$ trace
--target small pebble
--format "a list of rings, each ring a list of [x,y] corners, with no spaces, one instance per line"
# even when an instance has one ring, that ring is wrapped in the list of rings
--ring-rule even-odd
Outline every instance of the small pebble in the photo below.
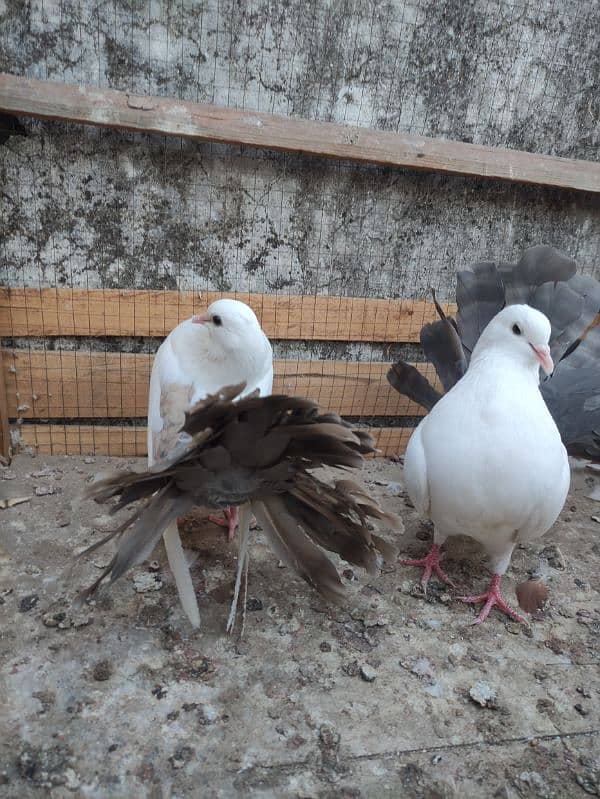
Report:
[[[377,676],[376,670],[366,664],[360,666],[360,675],[363,680],[370,683],[374,682]]]
[[[246,604],[246,611],[251,612],[259,611],[263,609],[263,604],[261,600],[256,598],[250,598]]]
[[[50,495],[54,494],[54,488],[49,486],[37,486],[35,489],[35,494],[38,496],[43,496]]]
[[[331,652],[332,650],[331,644],[325,641],[322,641],[319,646],[320,650],[323,652]]]
[[[582,705],[581,703],[575,703],[574,708],[580,715],[584,717],[588,715],[589,715],[589,710],[585,709]]]
[[[112,665],[109,660],[102,660],[95,664],[92,672],[92,676],[94,680],[99,681],[107,681],[111,676],[113,672]]]
[[[33,594],[24,597],[20,599],[18,608],[19,612],[23,613],[28,612],[34,608],[38,604],[39,600],[39,596],[37,594]]]

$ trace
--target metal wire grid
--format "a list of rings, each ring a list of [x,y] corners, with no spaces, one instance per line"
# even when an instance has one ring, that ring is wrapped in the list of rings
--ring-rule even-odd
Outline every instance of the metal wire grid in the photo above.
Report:
[[[251,150],[57,124],[26,123],[30,143],[4,153],[5,190],[4,285],[26,287],[169,289],[196,293],[240,291],[259,294],[394,298],[402,302],[425,299],[428,287],[435,286],[443,299],[451,299],[447,274],[479,257],[508,257],[531,242],[511,231],[510,206],[530,206],[539,233],[593,269],[600,251],[599,233],[580,223],[591,202],[578,199],[568,240],[554,241],[546,193],[520,187],[495,187],[457,178],[402,173]],[[4,24],[5,60],[23,74],[295,116],[338,121],[377,128],[585,156],[598,137],[598,124],[557,107],[557,81],[574,70],[569,45],[593,12],[593,3],[463,3],[457,17],[449,3],[312,3],[273,8],[263,3],[114,3],[95,3],[91,18],[82,2],[32,3],[28,31]],[[103,336],[63,338],[42,329],[38,339],[18,338],[4,343],[15,348],[8,369],[18,369],[16,355],[42,353],[41,374],[59,373],[53,384],[62,395],[57,406],[78,416],[55,418],[64,425],[65,437],[56,450],[97,448],[97,425],[119,424],[123,436],[139,440],[144,422],[142,415],[102,417],[104,406],[130,407],[128,370],[134,368],[135,408],[143,407],[143,389],[157,339],[116,336],[106,328]],[[275,340],[276,358],[297,361],[299,375],[306,362],[327,360],[372,364],[358,379],[387,394],[380,364],[400,355],[420,360],[419,347],[392,342]],[[312,384],[316,400],[338,401],[358,385],[348,370],[346,385],[323,377]],[[458,207],[483,200],[497,212],[466,226],[452,224]],[[592,42],[577,64],[578,92],[585,93],[599,62]],[[104,219],[105,240],[89,236],[94,226],[72,217],[84,200]],[[352,415],[365,424],[411,424],[415,421],[360,412]],[[447,36],[432,61],[428,39],[445,19]],[[342,300],[329,306],[327,322],[340,329],[346,321]],[[31,25],[53,29],[32,56]],[[17,397],[17,412],[23,420],[52,421],[39,415]],[[437,106],[426,84],[444,81],[446,100]],[[538,133],[554,123],[561,116],[560,134],[551,143]],[[476,42],[474,51],[461,59],[460,37]],[[74,379],[66,382],[62,354],[67,352]],[[456,102],[465,81],[470,81],[474,92]],[[35,370],[30,369],[29,395],[36,395]],[[492,44],[505,41],[501,63]],[[91,417],[82,419],[81,408],[91,402]],[[23,39],[15,47],[14,27]],[[140,331],[150,320],[139,319]]]

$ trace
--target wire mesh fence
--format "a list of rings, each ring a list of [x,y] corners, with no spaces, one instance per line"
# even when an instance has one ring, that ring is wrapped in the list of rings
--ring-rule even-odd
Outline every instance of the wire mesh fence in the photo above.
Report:
[[[420,326],[435,315],[429,292],[433,286],[443,302],[453,302],[455,271],[481,259],[514,260],[526,245],[550,243],[577,260],[581,270],[596,273],[600,258],[600,208],[596,195],[330,161],[237,146],[5,117],[0,128],[1,207],[0,326],[9,414],[15,425],[14,440],[43,452],[144,453],[148,382],[152,355],[171,328],[218,296],[237,296],[253,306],[275,348],[275,389],[301,393],[377,431],[384,452],[400,451],[421,411],[387,384],[385,373],[391,359],[424,360],[418,344]],[[596,159],[600,135],[594,93],[600,73],[594,2],[360,2],[89,2],[38,2],[0,17],[0,69],[15,74],[384,130],[445,138],[561,156]]]

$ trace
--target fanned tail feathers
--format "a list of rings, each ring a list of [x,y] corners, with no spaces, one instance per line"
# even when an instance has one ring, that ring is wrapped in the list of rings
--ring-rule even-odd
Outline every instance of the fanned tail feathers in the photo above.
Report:
[[[373,441],[364,431],[357,430],[334,413],[319,414],[316,404],[301,398],[278,396],[236,398],[244,386],[233,386],[205,399],[187,414],[183,430],[192,439],[179,444],[175,452],[143,472],[127,474],[122,472],[101,479],[89,486],[86,494],[100,502],[115,501],[114,511],[143,500],[141,507],[120,527],[88,551],[117,536],[120,544],[113,560],[86,594],[92,593],[106,578],[112,583],[129,568],[147,558],[167,526],[194,506],[214,508],[250,503],[274,550],[311,585],[329,599],[338,599],[343,586],[336,569],[324,550],[336,553],[352,563],[376,572],[383,557],[390,556],[393,549],[381,538],[371,533],[367,519],[378,519],[391,524],[399,522],[379,508],[373,498],[351,481],[340,481],[332,486],[315,476],[312,470],[326,466],[346,469],[362,466],[364,455],[375,452]],[[246,556],[247,539],[244,534],[236,586],[238,593]]]

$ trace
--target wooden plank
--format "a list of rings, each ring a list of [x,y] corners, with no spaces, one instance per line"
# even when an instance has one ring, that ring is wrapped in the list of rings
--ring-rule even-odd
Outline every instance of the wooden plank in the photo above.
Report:
[[[138,96],[126,92],[37,80],[0,73],[0,109],[14,114],[143,132],[186,137],[206,141],[213,141],[376,164],[496,179],[600,193],[600,164],[577,160],[472,144],[287,117],[158,97]]]
[[[51,351],[5,350],[4,355],[4,376],[8,392],[9,417],[26,419],[89,418],[138,418],[147,416],[147,399],[152,356],[147,354]],[[308,397],[324,408],[348,416],[422,416],[424,410],[394,390],[385,379],[389,364],[376,362],[313,361],[279,360],[274,363],[274,391]],[[419,364],[419,368],[432,380],[436,379],[431,364]]]
[[[19,427],[22,445],[34,448],[39,455],[109,455],[117,457],[142,457],[146,455],[146,427],[125,427],[94,425],[24,424]],[[408,428],[368,428],[382,456],[388,456],[404,452],[412,431]]]
[[[290,295],[251,294],[207,292],[201,294],[193,292],[104,289],[0,288],[0,336],[165,336],[181,321],[204,309],[215,300],[225,296],[244,301],[254,309],[267,335],[275,339],[387,342],[418,342],[421,325],[438,318],[433,303],[420,301]],[[455,305],[443,304],[444,309],[451,314],[455,312]]]
[[[10,458],[10,440],[8,392],[5,372],[3,365],[2,353],[0,350],[0,454],[7,462]]]

